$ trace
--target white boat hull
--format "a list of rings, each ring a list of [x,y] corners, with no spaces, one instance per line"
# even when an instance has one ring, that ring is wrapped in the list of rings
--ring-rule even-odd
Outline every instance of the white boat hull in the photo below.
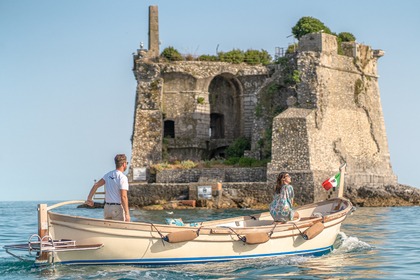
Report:
[[[102,244],[100,248],[89,250],[75,250],[51,251],[48,255],[48,262],[67,264],[125,264],[158,265],[189,263],[213,262],[292,255],[320,255],[328,253],[333,250],[333,245],[340,230],[341,224],[351,211],[352,205],[347,199],[336,199],[331,201],[308,205],[298,209],[301,219],[293,223],[275,224],[268,213],[254,215],[254,218],[248,216],[215,221],[203,222],[200,227],[183,227],[167,225],[143,223],[132,223],[77,217],[48,212],[48,226],[49,236],[56,240],[71,239],[75,241],[77,245]],[[164,242],[162,238],[170,233],[189,230],[199,231],[199,236],[192,240],[176,243]],[[267,242],[262,242],[258,244],[248,244],[239,238],[248,234],[262,232],[270,236]],[[306,241],[301,233],[317,222],[323,222],[324,229],[312,239]],[[313,213],[321,213],[323,217],[315,217]]]

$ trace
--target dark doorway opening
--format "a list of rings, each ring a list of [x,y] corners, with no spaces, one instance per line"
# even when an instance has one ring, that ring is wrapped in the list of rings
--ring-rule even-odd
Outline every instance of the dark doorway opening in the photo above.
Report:
[[[211,113],[210,116],[210,123],[211,135],[211,139],[221,139],[225,137],[224,132],[224,116],[223,114],[215,113]]]
[[[171,120],[165,120],[164,123],[164,137],[173,138],[175,138],[175,128],[174,124],[175,122]]]

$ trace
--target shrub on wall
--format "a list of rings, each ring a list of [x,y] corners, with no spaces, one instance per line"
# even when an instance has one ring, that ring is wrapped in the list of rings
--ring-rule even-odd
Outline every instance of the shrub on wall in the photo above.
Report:
[[[239,64],[243,62],[244,62],[245,55],[243,51],[238,49],[232,49],[234,50],[225,53],[221,52],[217,55],[219,55],[219,60],[223,62],[227,62],[235,64]]]
[[[351,33],[347,32],[342,32],[338,34],[338,38],[340,38],[341,42],[352,42],[356,41],[356,37]]]
[[[203,105],[205,103],[205,99],[202,97],[198,97],[197,99],[197,103],[201,105]]]
[[[182,55],[180,54],[178,50],[171,46],[169,46],[162,51],[161,56],[162,57],[170,61],[182,61],[183,59]]]
[[[266,65],[270,63],[271,63],[272,59],[268,52],[264,50],[259,51],[257,50],[247,50],[244,54],[244,62],[248,64],[253,65],[261,64]]]
[[[229,165],[234,165],[238,163],[240,159],[240,157],[230,157],[224,161],[224,164]]]
[[[191,169],[196,167],[197,165],[197,164],[190,160],[185,160],[187,161],[181,161],[180,166],[181,164],[181,169]]]
[[[200,55],[198,58],[199,61],[218,61],[218,57],[214,55]]]
[[[261,64],[266,65],[267,65],[273,62],[271,61],[273,60],[270,54],[265,50],[261,50],[260,53],[260,58]]]
[[[260,59],[260,54],[258,50],[247,50],[244,55],[244,61],[248,64],[253,65],[260,64],[261,60]]]
[[[297,40],[298,38],[298,40],[303,36],[310,33],[322,32],[324,33],[331,34],[331,31],[324,23],[317,19],[309,16],[305,17],[303,17],[298,21],[294,27],[292,27],[292,33]]]
[[[237,139],[226,149],[226,154],[228,158],[233,157],[242,157],[244,153],[245,150],[249,150],[251,145],[250,146],[250,142],[247,138],[243,137],[241,137]]]
[[[255,159],[246,157],[242,157],[242,159],[241,157],[238,163],[240,167],[251,167],[254,162],[258,160]]]
[[[291,54],[297,51],[298,47],[298,44],[296,43],[292,44],[290,44],[287,49],[286,52],[286,54]]]

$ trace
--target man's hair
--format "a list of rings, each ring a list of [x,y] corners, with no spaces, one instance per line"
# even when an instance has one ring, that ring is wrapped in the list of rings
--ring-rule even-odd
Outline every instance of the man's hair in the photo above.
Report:
[[[125,154],[117,154],[114,159],[116,167],[116,168],[120,168],[126,161],[127,163],[127,159]]]

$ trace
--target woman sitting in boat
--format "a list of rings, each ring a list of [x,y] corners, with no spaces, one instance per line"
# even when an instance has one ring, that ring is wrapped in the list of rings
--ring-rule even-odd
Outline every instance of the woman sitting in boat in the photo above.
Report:
[[[295,212],[292,207],[294,200],[294,190],[291,184],[291,179],[290,175],[286,172],[282,172],[278,175],[275,189],[274,198],[270,206],[270,213],[273,218],[275,222],[285,222],[293,220]]]

